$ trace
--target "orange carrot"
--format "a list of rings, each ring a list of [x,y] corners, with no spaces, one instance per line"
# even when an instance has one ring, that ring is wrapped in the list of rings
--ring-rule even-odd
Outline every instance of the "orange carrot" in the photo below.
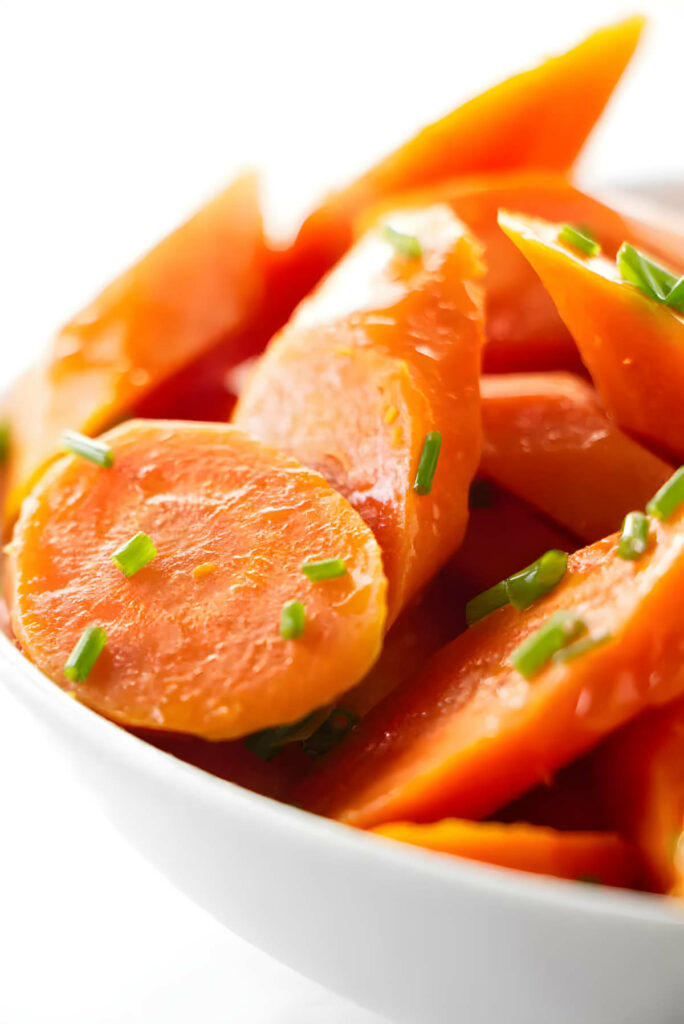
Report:
[[[607,418],[591,386],[570,374],[492,375],[481,380],[484,439],[481,472],[521,497],[585,541],[592,542],[619,528],[626,513],[642,507],[672,474],[674,468],[628,437]]]
[[[9,573],[12,626],[24,653],[54,681],[89,706],[127,726],[167,730],[212,739],[228,739],[297,720],[347,690],[367,672],[379,653],[384,628],[386,587],[379,548],[361,518],[320,476],[230,426],[159,421],[129,421],[102,437],[114,455],[114,466],[107,470],[75,457],[64,458],[47,472],[24,505],[11,543]],[[91,625],[105,629],[107,644],[86,681],[70,684],[64,666],[83,632]],[[129,579],[112,560],[113,553],[141,530],[156,546],[157,556]],[[283,606],[294,599],[305,605],[304,631],[297,639],[283,639],[279,628]],[[302,570],[302,562],[341,558],[347,571],[336,578],[311,583]],[[197,566],[214,568],[198,574]]]
[[[242,333],[263,301],[267,255],[254,177],[242,177],[123,274],[57,334],[43,360],[33,368],[12,388],[8,404],[11,438],[6,519],[11,524],[22,500],[48,463],[60,452],[60,433],[67,427],[95,435],[131,411],[135,404],[225,336],[232,338],[235,363],[244,357]]]
[[[461,542],[466,527],[468,486],[478,462],[481,440],[478,381],[483,333],[479,290],[472,283],[482,272],[471,240],[447,207],[440,206],[394,214],[364,236],[273,340],[242,394],[233,419],[239,426],[317,470],[361,513],[380,543],[389,584],[389,622],[428,581]],[[430,494],[420,495],[413,485],[427,437],[441,432],[442,443]],[[385,236],[387,224],[415,243],[421,253],[418,257],[402,255]]]
[[[607,410],[622,428],[680,459],[684,458],[684,404],[681,399],[684,389],[684,315],[652,299],[633,285],[622,280],[616,264],[601,255],[587,256],[557,241],[559,226],[502,212],[499,222],[539,275],[573,336]]]
[[[566,832],[520,823],[476,822],[451,818],[431,824],[416,824],[405,822],[395,822],[375,827],[373,831],[382,836],[435,851],[527,872],[617,887],[631,887],[636,881],[636,857],[632,848],[616,834],[597,832]]]
[[[680,611],[684,581],[684,511],[679,508],[667,522],[653,521],[648,551],[635,562],[617,556],[617,537],[611,537],[573,555],[563,581],[523,612],[509,606],[490,613],[437,654],[418,677],[390,696],[359,724],[295,797],[306,807],[361,827],[402,819],[429,821],[445,816],[484,817],[548,777],[647,707],[684,695],[684,645]],[[598,642],[567,661],[549,660],[529,679],[516,669],[516,649],[550,621],[552,614],[563,611],[576,616],[586,629],[579,639]]]
[[[445,572],[457,587],[461,600],[459,608],[463,608],[465,602],[534,561],[550,549],[573,550],[578,546],[576,538],[547,520],[530,505],[491,482],[479,479],[471,490],[472,498],[468,525],[463,543],[446,567]]]
[[[616,827],[634,842],[642,854],[647,870],[647,883],[655,892],[672,893],[684,897],[684,701],[679,701],[660,709],[648,712],[616,734],[596,754],[596,776],[605,801],[607,810]]]
[[[359,219],[359,228],[379,217],[383,211],[401,204],[412,206],[446,202],[484,246],[487,344],[483,356],[485,372],[492,373],[533,370],[565,369],[585,373],[575,342],[540,280],[523,256],[497,224],[498,211],[502,208],[549,220],[587,226],[609,257],[614,257],[624,240],[646,248],[658,258],[684,271],[684,238],[659,221],[653,212],[653,224],[637,220],[576,189],[562,175],[527,171],[456,179],[396,197],[364,213]]]
[[[466,103],[436,123],[429,126],[349,186],[331,195],[304,223],[295,247],[312,284],[340,258],[352,241],[352,223],[364,208],[406,190],[433,184],[455,176],[519,169],[567,171],[577,156],[633,54],[643,27],[643,18],[634,17],[597,31],[571,50],[503,82]]]

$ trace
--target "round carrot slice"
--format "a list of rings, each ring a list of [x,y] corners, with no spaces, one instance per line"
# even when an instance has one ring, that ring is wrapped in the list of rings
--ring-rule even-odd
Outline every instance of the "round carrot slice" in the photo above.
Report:
[[[228,425],[138,420],[123,425],[102,436],[114,455],[114,466],[107,470],[75,457],[64,458],[47,473],[24,506],[10,549],[10,596],[14,631],[26,655],[59,685],[92,708],[125,725],[175,731],[211,739],[230,739],[283,723],[294,722],[351,687],[365,674],[379,653],[386,615],[386,585],[379,546],[359,514],[316,473]],[[108,642],[85,681],[73,684],[65,676],[65,664],[88,626],[102,627]],[[139,532],[148,534],[157,556],[128,578],[111,556]],[[303,632],[294,639],[284,639],[279,626],[284,605],[300,601],[305,611]],[[312,582],[302,570],[302,563],[340,558],[346,571],[335,577]]]

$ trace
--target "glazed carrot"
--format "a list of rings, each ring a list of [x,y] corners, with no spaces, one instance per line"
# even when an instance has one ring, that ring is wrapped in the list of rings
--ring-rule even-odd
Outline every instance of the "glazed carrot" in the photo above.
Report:
[[[559,524],[590,543],[619,528],[626,513],[642,508],[673,472],[673,467],[624,434],[605,414],[591,385],[567,373],[485,376],[481,381],[484,438],[481,472],[516,493]]]
[[[43,359],[16,384],[8,398],[11,442],[6,518],[11,524],[21,502],[47,464],[60,452],[60,432],[68,427],[94,435],[129,413],[136,403],[224,337],[233,338],[235,363],[243,357],[243,331],[262,303],[267,256],[254,178],[249,176],[234,183],[109,286],[56,335]]]
[[[634,842],[641,852],[646,866],[648,886],[655,891],[684,896],[684,702],[679,701],[660,709],[648,712],[616,734],[596,754],[596,776],[606,804],[607,811],[617,827]]]
[[[472,489],[469,520],[463,543],[446,567],[445,572],[457,588],[461,598],[460,607],[468,600],[534,561],[551,548],[569,552],[577,548],[577,539],[548,520],[530,505],[489,481],[479,479]]]
[[[535,272],[497,223],[498,212],[502,208],[553,221],[581,225],[590,231],[611,259],[625,240],[638,247],[644,247],[658,258],[684,271],[684,238],[660,222],[655,211],[648,211],[653,224],[638,220],[573,187],[563,175],[528,171],[483,175],[473,178],[459,178],[396,197],[366,212],[358,219],[359,230],[399,203],[413,207],[438,202],[447,203],[484,246],[487,344],[482,357],[486,373],[565,369],[586,374],[573,338]]]
[[[306,267],[312,284],[340,258],[352,241],[352,224],[363,208],[403,191],[431,184],[456,176],[517,169],[565,171],[570,168],[618,82],[635,49],[643,27],[643,18],[633,17],[598,31],[567,52],[513,77],[478,96],[424,130],[345,189],[332,194],[304,223],[296,245],[302,264]]]
[[[302,788],[295,798],[309,808],[361,827],[402,819],[429,821],[445,816],[484,817],[548,777],[648,706],[666,702],[684,693],[684,646],[680,612],[684,578],[684,512],[680,507],[667,522],[652,521],[649,550],[636,561],[619,558],[615,535],[575,554],[561,583],[522,612],[509,605],[489,614],[437,654],[418,677],[390,696],[362,721]],[[541,660],[535,673],[522,642],[539,643],[538,630],[555,624],[556,633],[545,646],[546,654],[575,637],[584,644],[570,660]]]
[[[9,593],[13,630],[23,650],[52,680],[92,708],[127,726],[167,730],[218,740],[235,738],[261,729],[298,720],[352,686],[367,672],[379,653],[384,626],[386,586],[379,547],[357,513],[316,474],[228,425],[153,421],[130,421],[102,436],[115,458],[110,470],[72,456],[60,461],[43,477],[23,507],[9,552]],[[75,684],[67,679],[64,666],[87,627],[104,628],[107,643],[87,678]],[[130,578],[111,560],[114,553],[141,531],[155,544],[156,556]],[[297,639],[284,639],[280,632],[283,607],[295,599],[305,606],[305,626]],[[335,577],[311,583],[301,565],[332,558],[345,563]]]
[[[622,428],[680,459],[684,457],[684,403],[680,400],[684,389],[684,315],[653,299],[622,279],[615,263],[601,255],[587,256],[557,241],[559,226],[502,212],[499,222],[539,275],[576,341],[584,361],[607,410]]]
[[[589,832],[566,832],[520,823],[476,822],[451,818],[431,824],[416,824],[405,822],[395,822],[375,827],[373,831],[378,834],[402,842],[443,853],[528,872],[616,887],[630,887],[636,882],[636,857],[631,847],[615,833]]]
[[[478,461],[481,439],[478,380],[483,336],[480,292],[473,283],[482,273],[473,242],[447,207],[439,206],[395,214],[367,232],[274,339],[243,392],[233,419],[239,426],[319,471],[361,513],[380,543],[389,584],[389,622],[433,576],[462,540],[467,520],[467,490]],[[416,481],[423,452],[434,455],[441,434],[438,462],[426,486]],[[386,237],[387,226],[415,245],[418,255],[403,255],[395,236]]]

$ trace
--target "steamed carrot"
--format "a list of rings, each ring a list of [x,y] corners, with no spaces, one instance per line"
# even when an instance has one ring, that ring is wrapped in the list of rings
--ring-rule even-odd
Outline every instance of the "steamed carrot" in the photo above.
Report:
[[[231,739],[268,727],[296,721],[352,687],[369,669],[379,653],[384,628],[386,583],[377,542],[356,512],[318,475],[229,425],[132,420],[102,436],[114,456],[110,470],[75,457],[64,458],[47,472],[24,505],[9,552],[11,625],[23,650],[52,680],[89,706],[124,725],[186,733],[209,739]],[[85,629],[92,626],[105,629],[107,643],[86,680],[74,684],[66,678],[65,665]],[[156,547],[156,556],[128,579],[112,559],[113,553],[142,531]],[[281,636],[282,609],[293,600],[304,604],[305,626],[295,640]],[[304,563],[338,558],[343,564],[335,577],[312,583],[301,568]]]
[[[577,538],[548,520],[530,505],[489,481],[478,479],[472,489],[468,525],[462,545],[446,566],[445,573],[453,582],[461,599],[459,607],[462,613],[465,602],[534,561],[551,548],[569,552],[578,547]]]
[[[596,776],[609,814],[616,827],[633,841],[641,852],[647,871],[647,884],[653,891],[684,896],[684,701],[678,701],[661,709],[648,712],[616,734],[596,754]]]
[[[255,316],[264,298],[267,255],[254,177],[248,175],[233,184],[111,284],[55,336],[43,359],[14,386],[8,398],[11,442],[6,519],[11,524],[22,500],[48,463],[60,452],[60,434],[66,427],[95,435],[132,411],[135,405],[224,337],[233,348],[233,362],[244,358],[244,330]]]
[[[673,473],[673,467],[624,434],[606,415],[589,383],[568,374],[520,374],[482,377],[481,386],[484,437],[481,472],[517,494],[559,524],[587,542],[594,542],[619,528],[626,513],[641,508]]]
[[[635,853],[625,840],[614,833],[594,832],[563,832],[548,828],[519,823],[478,822],[449,818],[430,824],[415,824],[407,822],[394,822],[378,826],[372,831],[388,838],[435,851],[527,872],[617,887],[630,887],[635,883],[637,875]]]
[[[502,212],[499,222],[539,275],[576,341],[584,361],[607,410],[620,426],[658,449],[666,451],[680,459],[684,458],[684,404],[681,399],[684,389],[684,315],[650,297],[633,285],[623,280],[615,263],[602,255],[587,256],[558,241],[559,225]]]
[[[481,435],[478,382],[483,335],[480,291],[473,283],[482,273],[473,242],[447,207],[439,206],[394,214],[367,232],[274,339],[245,388],[235,412],[234,423],[319,471],[361,514],[379,540],[389,584],[389,622],[433,576],[462,540],[467,518],[467,491],[479,458]],[[428,495],[419,493],[416,480],[423,450],[435,442],[434,434],[441,434],[441,447]],[[388,226],[415,246],[417,255],[403,254],[386,235]]]
[[[406,190],[429,185],[456,176],[519,169],[546,170],[564,172],[570,168],[606,104],[634,52],[644,24],[642,17],[633,17],[597,31],[569,51],[509,79],[474,98],[425,129],[346,188],[332,194],[303,224],[296,246],[300,261],[312,284],[338,260],[351,243],[353,221],[364,208]]]
[[[667,522],[652,521],[649,549],[636,561],[619,558],[615,535],[572,555],[564,580],[522,612],[509,605],[489,614],[437,654],[418,677],[390,696],[363,720],[301,789],[296,798],[311,809],[361,827],[402,819],[429,821],[446,815],[482,818],[550,776],[642,710],[684,694],[684,639],[681,628],[681,605],[684,582],[684,512],[679,508]],[[597,643],[566,661],[550,660],[524,676],[515,666],[517,649],[561,610],[578,618],[578,627],[564,636]]]
[[[658,258],[684,271],[684,238],[662,223],[662,215],[649,210],[650,223],[637,219],[572,186],[563,175],[525,171],[454,179],[396,197],[364,213],[358,220],[359,229],[382,214],[384,210],[403,204],[414,206],[442,202],[447,203],[484,246],[487,345],[482,356],[486,373],[564,369],[586,374],[573,338],[535,272],[497,223],[498,212],[502,208],[553,221],[581,225],[590,231],[611,259],[625,240],[638,247],[645,247]]]

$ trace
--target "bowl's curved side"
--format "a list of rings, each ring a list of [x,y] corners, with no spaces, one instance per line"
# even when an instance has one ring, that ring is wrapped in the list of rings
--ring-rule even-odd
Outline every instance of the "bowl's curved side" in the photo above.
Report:
[[[684,915],[679,907],[660,899],[526,877],[404,847],[280,805],[218,780],[153,748],[70,700],[26,661],[4,638],[0,638],[0,676],[51,730],[120,831],[191,898],[245,939],[306,975],[361,1004],[409,1024],[463,1020],[471,1024],[549,1024],[642,1024],[646,1019],[662,1024],[678,1024],[684,999]]]

